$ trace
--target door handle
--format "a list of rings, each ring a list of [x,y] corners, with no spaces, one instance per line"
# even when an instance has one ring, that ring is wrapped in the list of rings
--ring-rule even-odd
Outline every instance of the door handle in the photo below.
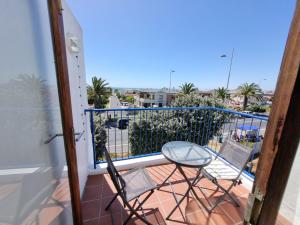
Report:
[[[48,144],[57,137],[63,136],[63,133],[59,133],[55,134],[51,136],[45,141],[44,140],[44,144]],[[76,132],[75,131],[74,136],[78,136],[79,137],[75,138],[75,141],[78,142],[81,138],[84,133],[84,131],[80,132]]]
[[[76,143],[77,142],[80,140],[84,133],[84,131],[80,132],[77,132],[73,134],[78,137],[75,138]]]

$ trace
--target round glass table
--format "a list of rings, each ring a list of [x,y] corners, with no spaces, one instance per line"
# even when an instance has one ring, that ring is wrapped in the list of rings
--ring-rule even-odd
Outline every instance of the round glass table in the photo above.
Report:
[[[165,219],[169,219],[174,212],[180,205],[183,200],[188,197],[190,190],[197,200],[204,206],[201,200],[197,195],[193,187],[196,183],[201,173],[201,169],[206,166],[212,161],[212,157],[210,153],[203,147],[193,143],[184,141],[174,141],[166,143],[163,147],[161,151],[165,158],[176,165],[175,169],[172,172],[160,186],[161,188],[177,170],[181,173],[187,183],[189,187],[183,197],[178,201],[175,196],[177,203],[175,207]],[[198,170],[197,174],[193,181],[190,181],[182,168],[183,167],[197,168]],[[176,197],[175,193],[174,194]]]
[[[190,142],[180,141],[173,141],[165,144],[162,148],[162,153],[165,157],[166,158],[173,163],[186,167],[200,168],[205,166],[209,164],[211,162],[212,158],[210,153],[203,147],[196,144]]]

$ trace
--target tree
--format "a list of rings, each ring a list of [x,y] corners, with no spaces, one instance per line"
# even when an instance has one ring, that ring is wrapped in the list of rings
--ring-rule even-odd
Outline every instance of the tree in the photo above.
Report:
[[[262,113],[266,112],[267,107],[266,106],[256,105],[250,105],[252,106],[248,106],[247,109],[248,110],[252,112],[257,112]]]
[[[224,103],[225,99],[229,99],[229,97],[230,97],[227,89],[223,87],[220,87],[215,90],[215,94],[216,98],[217,98],[223,101]]]
[[[104,108],[107,103],[108,103],[108,99],[111,94],[111,88],[108,87],[109,84],[103,79],[102,78],[98,78],[94,76],[93,78],[92,76],[92,85],[88,85],[87,88],[88,100],[89,104],[94,104],[95,108]]]
[[[184,83],[184,84],[180,86],[181,91],[180,92],[185,95],[188,95],[196,91],[197,89],[195,87],[193,83]]]
[[[238,87],[238,94],[244,97],[243,108],[243,110],[245,110],[247,106],[249,98],[253,98],[258,100],[261,99],[262,90],[261,89],[258,85],[254,83],[250,83],[250,84],[246,82]]]
[[[144,154],[155,152],[160,152],[163,145],[170,141],[188,141],[202,145],[206,145],[214,135],[218,135],[226,119],[226,115],[220,111],[207,109],[196,109],[162,110],[156,110],[150,111],[144,110],[139,112],[130,123],[129,139],[130,143],[130,150],[133,155]],[[175,99],[171,107],[186,107],[209,106],[222,106],[212,99],[204,98],[194,94],[183,95]]]
[[[115,89],[114,92],[119,99],[122,97],[120,92],[119,89]]]
[[[101,158],[103,155],[103,150],[105,147],[106,142],[107,138],[107,133],[105,127],[105,122],[102,117],[102,120],[101,118],[101,114],[99,114],[95,112],[94,117],[94,138],[95,142],[96,160],[102,159]]]
[[[124,96],[123,101],[125,101],[129,103],[134,104],[134,97],[132,96]]]

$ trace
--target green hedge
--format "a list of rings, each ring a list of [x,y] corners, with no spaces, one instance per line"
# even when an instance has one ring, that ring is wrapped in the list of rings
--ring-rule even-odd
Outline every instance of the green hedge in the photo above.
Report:
[[[218,135],[220,130],[226,119],[226,114],[219,111],[209,110],[164,110],[162,111],[140,111],[130,123],[129,140],[131,147],[131,153],[134,155],[144,154],[161,151],[162,146],[167,142],[177,140],[193,142],[202,145],[206,145],[211,138],[215,135]],[[202,98],[193,94],[191,95],[179,96],[172,104],[173,107],[209,106],[215,106],[222,107],[212,99]]]
[[[102,153],[106,143],[107,139],[107,133],[105,127],[105,121],[100,119],[100,113],[98,116],[98,113],[94,113],[94,138],[95,142],[96,158],[97,160],[101,159],[103,155]]]

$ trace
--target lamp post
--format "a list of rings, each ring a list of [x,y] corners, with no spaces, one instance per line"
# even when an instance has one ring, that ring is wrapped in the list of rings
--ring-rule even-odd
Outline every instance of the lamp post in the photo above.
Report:
[[[170,74],[169,87],[169,92],[171,92],[171,83],[172,73],[176,72],[174,70],[170,70]]]
[[[226,89],[227,90],[228,90],[230,78],[232,65],[234,54],[234,47],[232,50],[230,62],[229,71],[227,80]],[[220,56],[223,58],[226,58],[227,56],[228,55],[224,54]]]
[[[268,80],[266,78],[261,78],[263,79],[260,79],[258,84],[260,87],[262,82]]]

